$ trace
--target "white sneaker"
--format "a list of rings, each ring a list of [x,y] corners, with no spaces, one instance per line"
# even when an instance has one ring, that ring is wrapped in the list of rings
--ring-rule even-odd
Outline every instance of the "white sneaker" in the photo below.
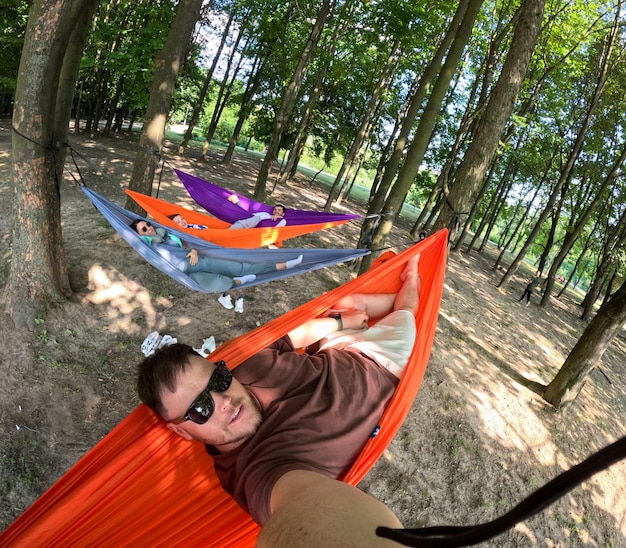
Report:
[[[235,309],[234,307],[235,312],[239,313],[243,313],[243,297],[240,297],[236,299],[235,304]]]
[[[218,301],[224,308],[229,309],[233,309],[233,305],[232,303],[231,296],[226,294],[227,293],[223,293],[218,299]]]

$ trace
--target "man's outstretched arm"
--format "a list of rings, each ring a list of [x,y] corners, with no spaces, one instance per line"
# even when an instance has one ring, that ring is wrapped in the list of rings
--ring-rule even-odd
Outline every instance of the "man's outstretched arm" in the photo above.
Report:
[[[289,472],[280,478],[273,489],[271,499],[272,515],[263,527],[259,536],[257,547],[262,548],[275,548],[279,546],[296,546],[300,548],[327,546],[356,546],[364,548],[398,547],[397,543],[376,536],[375,531],[378,526],[401,528],[402,526],[391,510],[379,501],[350,485],[323,476],[314,472],[297,470]]]
[[[344,329],[362,329],[367,326],[368,316],[366,313],[359,310],[351,310],[342,312],[340,321],[332,317],[315,318],[304,323],[288,333],[294,348],[301,348],[306,347],[339,330]]]

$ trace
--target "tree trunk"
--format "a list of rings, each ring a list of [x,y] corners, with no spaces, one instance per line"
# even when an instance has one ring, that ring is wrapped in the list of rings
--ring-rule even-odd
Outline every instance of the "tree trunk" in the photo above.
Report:
[[[398,137],[394,145],[375,193],[369,200],[368,217],[362,223],[360,240],[362,240],[379,225],[378,221],[380,217],[375,215],[381,212],[387,198],[389,190],[400,166],[402,160],[405,155],[405,150],[419,112],[433,82],[442,69],[442,62],[452,44],[457,39],[457,35],[462,25],[467,25],[466,13],[468,8],[469,0],[461,0],[443,39],[425,70],[409,101],[408,107],[399,132]],[[473,26],[473,21],[470,27],[470,33]],[[479,2],[478,10],[483,2]]]
[[[272,163],[277,159],[283,132],[291,116],[307,69],[314,55],[322,32],[331,9],[334,4],[334,0],[323,0],[311,33],[306,44],[297,66],[288,85],[284,90],[279,107],[277,111],[271,137],[262,163],[260,168],[255,187],[254,199],[263,203],[266,199],[266,185]]]
[[[472,139],[462,163],[455,176],[456,184],[453,185],[434,226],[434,230],[449,226],[457,214],[469,211],[480,189],[482,179],[496,151],[507,121],[511,114],[520,91],[541,30],[541,26],[546,0],[524,0],[518,11],[519,18],[517,22],[509,51],[497,83],[490,97],[486,109],[472,132]]]
[[[237,53],[242,35],[243,34],[239,33],[228,58],[227,65],[219,90],[211,120],[209,124],[203,148],[203,156],[205,156],[209,149],[219,123],[219,121],[232,93],[233,86],[243,61],[243,56],[239,56],[239,62],[235,67],[231,76],[231,69]]]
[[[391,77],[397,64],[396,56],[398,43],[394,43],[388,56],[384,67],[380,74],[377,82],[362,116],[361,124],[356,133],[349,150],[344,159],[337,175],[332,185],[326,202],[324,206],[324,211],[330,211],[333,203],[337,198],[350,175],[348,168],[353,165],[360,150],[362,149],[364,141],[368,138],[374,123],[374,114],[381,95],[388,87],[391,81]]]
[[[334,55],[337,37],[341,28],[338,24],[334,29],[331,38],[326,45],[328,49],[321,61],[313,84],[309,93],[309,97],[303,112],[299,125],[298,131],[282,173],[277,184],[282,185],[286,184],[287,180],[295,174],[299,160],[304,149],[309,131],[311,119],[315,108],[318,102],[323,89],[323,83]]]
[[[597,262],[597,267],[595,279],[588,291],[582,303],[583,309],[581,317],[582,321],[589,321],[592,313],[594,304],[599,296],[601,289],[616,261],[619,250],[623,247],[626,240],[626,210],[623,211],[614,227],[607,230],[605,243],[602,250],[601,258]]]
[[[80,33],[79,25],[89,23],[83,16],[85,12],[96,8],[87,0],[35,0],[31,7],[23,47],[15,96],[12,145],[13,183],[15,198],[15,221],[12,238],[12,258],[5,293],[6,310],[16,325],[33,328],[36,316],[46,304],[67,298],[71,292],[64,251],[60,213],[60,192],[53,145],[56,141],[55,130],[63,124],[56,114],[65,116],[65,127],[69,121],[69,110],[57,108],[59,88],[67,89],[67,80],[72,78],[68,69],[60,83],[65,54],[74,32]]]
[[[415,178],[431,139],[433,130],[439,115],[443,101],[464,50],[471,35],[477,15],[484,0],[470,0],[446,58],[422,115],[413,140],[409,146],[404,163],[381,211],[381,222],[373,230],[373,236],[371,240],[371,249],[382,249],[404,198]],[[359,272],[363,273],[370,267],[377,254],[372,253],[362,259]],[[361,241],[364,237],[365,222],[361,234]]]
[[[593,369],[604,353],[615,336],[626,320],[626,283],[624,283],[608,302],[601,307],[597,314],[589,324],[572,350],[556,376],[547,387],[543,395],[544,399],[557,408],[559,408],[575,399],[579,393],[587,376]]]
[[[231,25],[236,11],[236,6],[229,15],[229,19],[222,33],[222,37],[210,68],[205,78],[201,89],[193,109],[192,115],[182,141],[178,149],[179,154],[184,154],[189,142],[193,135],[193,131],[199,120],[208,90],[213,78],[213,74],[217,65],[230,30]]]
[[[184,61],[192,31],[199,17],[203,0],[181,0],[179,4],[164,46],[156,57],[153,81],[148,105],[141,134],[138,151],[134,164],[129,188],[133,190],[147,195],[151,194],[153,178],[158,162],[157,154],[160,150],[164,136],[166,124],[171,104],[172,96],[178,73]],[[142,213],[141,209],[133,199],[127,197],[125,208],[138,213]]]
[[[606,189],[613,185],[626,159],[626,148],[624,148],[610,172],[600,186],[595,197],[586,203],[582,214],[579,218],[575,226],[571,230],[567,232],[561,248],[554,259],[550,270],[548,274],[545,290],[541,303],[542,308],[548,303],[553,289],[556,274],[561,265],[579,237],[593,212],[597,207],[606,197]]]

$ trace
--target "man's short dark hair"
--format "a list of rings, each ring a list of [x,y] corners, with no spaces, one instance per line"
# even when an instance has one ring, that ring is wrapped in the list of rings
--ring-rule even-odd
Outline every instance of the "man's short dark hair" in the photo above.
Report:
[[[189,366],[189,355],[200,355],[190,346],[179,342],[159,349],[153,354],[145,358],[138,366],[137,389],[138,394],[143,403],[158,414],[162,415],[164,410],[161,398],[161,392],[164,387],[173,392],[176,388],[175,383],[177,374]]]
[[[286,208],[283,204],[279,203],[278,203],[273,207],[278,207],[282,208],[283,214],[283,216],[286,212]]]

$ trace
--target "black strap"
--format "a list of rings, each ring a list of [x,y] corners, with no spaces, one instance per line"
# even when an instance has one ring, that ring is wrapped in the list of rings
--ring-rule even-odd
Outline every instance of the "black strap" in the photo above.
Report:
[[[546,508],[569,491],[598,472],[603,470],[626,457],[626,436],[591,456],[584,461],[561,474],[533,493],[506,514],[492,521],[472,526],[440,526],[411,529],[393,529],[385,527],[377,527],[376,534],[381,537],[391,539],[403,545],[422,548],[452,548],[472,545],[487,541]]]

